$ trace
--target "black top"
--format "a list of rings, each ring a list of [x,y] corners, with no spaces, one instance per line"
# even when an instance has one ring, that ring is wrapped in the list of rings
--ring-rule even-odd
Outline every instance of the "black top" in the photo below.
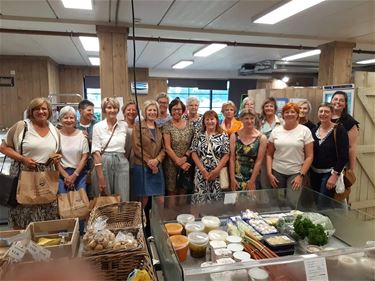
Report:
[[[348,114],[344,114],[346,115],[339,117],[341,118],[332,119],[331,121],[335,123],[339,124],[339,123],[343,125],[347,132],[348,131],[354,126],[358,126],[356,127],[359,128],[359,122],[352,117],[352,116]]]
[[[314,139],[314,157],[312,166],[316,168],[322,169],[326,169],[333,168],[337,172],[341,172],[347,163],[349,159],[349,145],[348,136],[347,132],[341,124],[336,127],[336,136],[337,148],[338,156],[336,150],[334,139],[334,130],[331,131],[322,142],[323,143],[319,144],[319,139],[317,134],[319,127],[316,127],[313,131],[312,135]]]
[[[312,123],[309,119],[306,123],[300,124],[303,125],[309,128],[311,132],[316,128],[316,126],[313,122]]]

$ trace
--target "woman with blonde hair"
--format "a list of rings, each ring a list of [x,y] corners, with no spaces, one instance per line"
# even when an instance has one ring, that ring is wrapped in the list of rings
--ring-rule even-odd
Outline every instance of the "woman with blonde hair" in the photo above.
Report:
[[[311,103],[307,100],[303,101],[302,101],[298,104],[299,106],[299,123],[307,127],[312,131],[315,129],[316,125],[308,119],[308,116],[311,111]]]
[[[221,111],[224,116],[224,119],[221,125],[221,128],[227,133],[229,137],[232,133],[236,132],[242,128],[242,122],[238,121],[235,117],[237,110],[237,108],[235,104],[231,101],[226,101],[228,102],[223,103]]]
[[[165,190],[164,179],[162,164],[165,154],[163,143],[163,138],[161,128],[157,126],[156,122],[159,112],[159,106],[157,102],[153,100],[146,100],[143,106],[144,108],[143,112],[144,118],[141,122],[140,126],[135,126],[132,136],[132,146],[134,155],[132,171],[132,193],[136,198],[142,202],[143,206],[147,205],[150,196],[163,195]]]
[[[230,168],[231,188],[233,191],[240,190],[255,190],[256,186],[256,179],[260,171],[261,166],[265,153],[267,145],[267,138],[255,128],[256,116],[252,110],[248,109],[243,109],[240,114],[239,119],[243,124],[243,128],[237,132],[233,133],[230,138]]]
[[[102,104],[102,111],[106,118],[94,125],[92,143],[92,150],[95,168],[95,175],[93,175],[93,179],[94,191],[96,195],[103,194],[111,195],[114,194],[120,194],[122,200],[127,201],[129,200],[129,162],[125,155],[126,133],[128,126],[126,122],[117,120],[117,115],[120,109],[119,102],[114,98],[108,97],[103,99]]]
[[[19,170],[28,171],[48,171],[55,170],[58,162],[60,158],[55,158],[56,160],[50,164],[48,164],[51,154],[60,153],[60,135],[57,129],[48,121],[52,114],[52,110],[50,102],[45,98],[35,98],[30,103],[27,110],[27,119],[18,122],[10,128],[0,147],[0,152],[13,159],[9,174],[14,175],[19,174]],[[29,223],[34,221],[53,220],[59,218],[57,206],[57,200],[51,203],[35,205],[20,205],[10,209],[8,220],[10,226],[14,228],[23,229],[27,227]]]

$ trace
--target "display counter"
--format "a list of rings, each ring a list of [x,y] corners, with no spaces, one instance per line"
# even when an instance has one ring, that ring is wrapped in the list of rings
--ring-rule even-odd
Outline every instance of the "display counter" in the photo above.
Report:
[[[355,210],[310,189],[305,189],[297,191],[288,191],[281,189],[271,189],[248,192],[225,192],[218,196],[202,196],[197,195],[153,197],[151,216],[151,231],[154,238],[165,280],[175,281],[180,280],[251,280],[248,276],[250,269],[259,268],[266,270],[269,274],[268,280],[287,281],[314,280],[375,280],[375,244],[365,242],[375,240],[375,218]],[[165,225],[167,223],[175,223],[178,215],[183,214],[193,214],[196,221],[200,221],[203,216],[215,216],[220,218],[221,228],[225,228],[226,221],[230,217],[239,215],[247,209],[263,214],[272,214],[289,212],[293,210],[319,213],[328,217],[331,221],[335,229],[333,236],[329,238],[328,244],[321,248],[322,250],[313,254],[305,252],[297,247],[294,255],[235,263],[200,267],[206,258],[192,258],[189,252],[184,262],[180,262],[169,238]],[[324,279],[326,275],[328,279]]]

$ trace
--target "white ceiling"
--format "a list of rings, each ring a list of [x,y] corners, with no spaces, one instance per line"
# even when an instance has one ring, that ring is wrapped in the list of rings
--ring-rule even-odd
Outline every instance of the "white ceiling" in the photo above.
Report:
[[[274,25],[263,25],[251,23],[251,18],[270,9],[274,4],[279,4],[280,0],[134,0],[135,18],[140,20],[135,29],[136,36],[213,41],[291,45],[315,47],[335,40],[356,42],[356,49],[375,51],[375,0],[328,0],[281,22]],[[278,60],[282,57],[300,52],[299,50],[278,48],[228,47],[207,58],[193,58],[193,52],[205,46],[201,44],[174,43],[143,41],[136,41],[136,67],[146,67],[150,69],[150,75],[155,76],[184,77],[236,77],[240,66],[245,63],[254,63],[264,60]],[[93,11],[65,9],[60,0],[0,0],[0,28],[7,29],[85,33],[95,34],[96,25],[108,25],[131,26],[131,0],[93,0]],[[8,33],[0,32],[0,55],[26,55],[49,56],[59,64],[74,65],[90,65],[88,55],[99,55],[86,52],[77,37]],[[195,63],[184,70],[173,70],[170,66],[183,59],[193,59]],[[366,59],[375,58],[375,54],[353,54],[353,62]],[[133,54],[132,42],[128,40],[129,65],[132,66]],[[308,58],[309,61],[318,62],[319,56]]]

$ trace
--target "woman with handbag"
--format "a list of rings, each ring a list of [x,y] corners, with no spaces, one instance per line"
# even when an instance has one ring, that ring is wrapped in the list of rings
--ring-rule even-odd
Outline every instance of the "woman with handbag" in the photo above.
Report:
[[[185,194],[188,192],[182,186],[178,186],[176,181],[178,170],[188,171],[191,167],[189,160],[190,154],[189,149],[194,132],[193,124],[182,118],[186,108],[184,104],[178,97],[170,102],[169,109],[172,119],[164,124],[162,128],[165,149],[167,156],[163,164],[166,182],[167,195]]]
[[[126,122],[117,120],[117,115],[120,109],[120,104],[115,98],[111,97],[103,98],[102,105],[102,112],[106,118],[94,125],[92,143],[92,150],[94,161],[93,189],[96,196],[100,195],[108,195],[119,194],[122,200],[127,201],[129,200],[129,162],[125,155],[126,135],[127,129],[128,127]]]
[[[256,113],[249,109],[244,109],[240,112],[239,119],[243,124],[243,128],[230,136],[230,168],[231,188],[233,191],[240,190],[256,190],[256,179],[259,173],[266,150],[267,144],[267,138],[255,128],[257,122]]]
[[[221,195],[220,171],[224,168],[229,158],[229,140],[228,136],[219,125],[219,121],[217,113],[210,109],[209,111],[205,112],[202,119],[202,130],[196,133],[191,144],[192,158],[194,161],[196,166],[195,170],[194,185],[195,185],[194,194],[192,201],[197,202],[219,198]]]
[[[322,103],[318,108],[318,112],[319,126],[312,131],[312,133],[314,140],[314,158],[310,173],[311,185],[313,189],[329,197],[333,198],[335,193],[335,186],[349,158],[349,140],[345,128],[339,124],[337,125],[331,121],[334,109],[333,105],[329,103]]]
[[[349,159],[347,168],[354,171],[356,162],[356,149],[359,133],[359,122],[352,117],[348,112],[348,97],[346,93],[342,91],[336,91],[332,97],[331,102],[334,108],[332,119],[332,122],[343,125],[347,132],[349,140]]]
[[[285,122],[284,125],[274,128],[270,135],[267,150],[267,171],[270,183],[273,188],[285,188],[295,190],[300,189],[303,184],[303,180],[309,169],[313,160],[313,140],[311,132],[306,126],[299,124],[299,108],[297,104],[293,103],[287,103],[282,110],[282,116]]]
[[[46,98],[35,98],[30,103],[27,110],[27,119],[23,121],[18,122],[10,128],[6,136],[1,145],[0,151],[9,157],[13,159],[10,170],[10,175],[17,175],[20,171],[53,171],[60,158],[58,155],[53,155],[53,161],[49,161],[52,155],[60,152],[60,135],[57,129],[48,120],[52,114],[52,110],[51,105]],[[15,228],[22,229],[26,228],[29,223],[35,221],[51,220],[59,218],[56,200],[51,203],[31,205],[19,205],[9,210],[9,225]]]
[[[140,201],[141,201],[144,207],[147,205],[150,196],[164,195],[165,190],[164,177],[162,163],[165,156],[165,152],[163,144],[163,139],[161,129],[155,122],[158,116],[159,110],[158,103],[152,100],[144,101],[144,120],[135,126],[132,136],[132,144],[134,156],[134,164],[132,168],[132,194]]]

